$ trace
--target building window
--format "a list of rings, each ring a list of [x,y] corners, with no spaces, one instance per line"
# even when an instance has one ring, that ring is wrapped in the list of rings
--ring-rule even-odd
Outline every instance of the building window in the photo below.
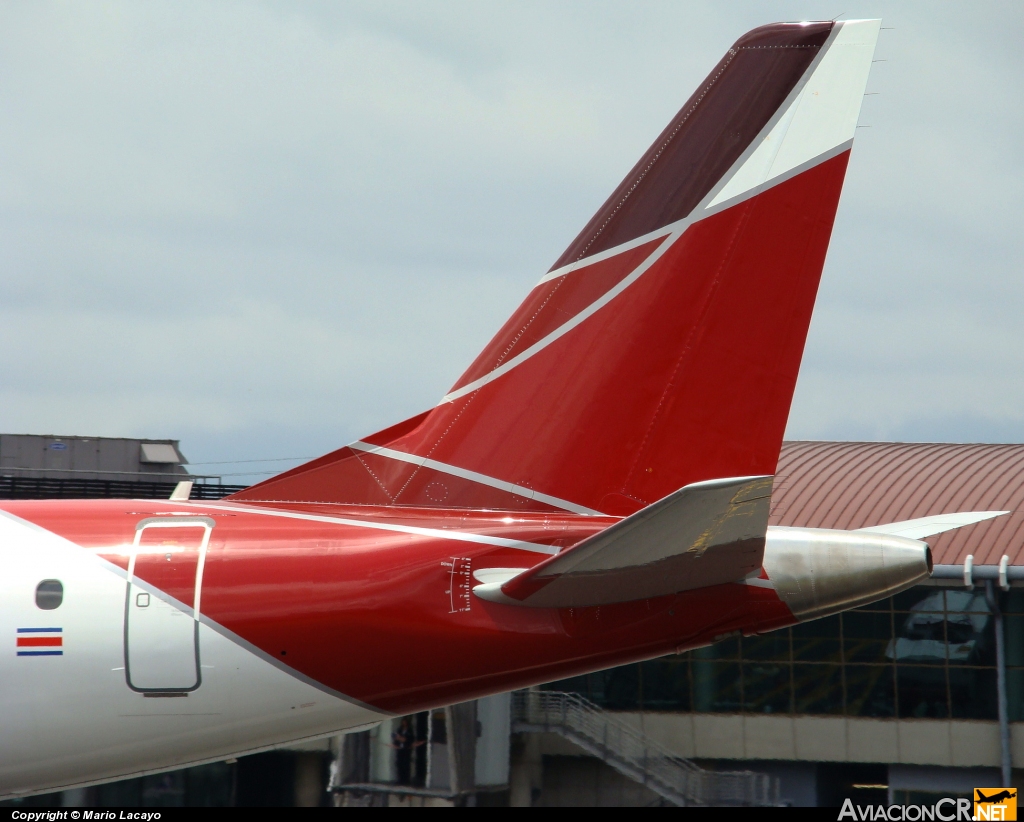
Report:
[[[576,692],[610,710],[684,711],[757,714],[801,714],[888,718],[977,719],[994,720],[997,716],[993,622],[983,592],[921,586],[869,606],[756,637],[734,638],[687,653],[552,683],[546,688]],[[1009,697],[1011,720],[1024,720],[1024,589],[1001,596],[1006,622]]]

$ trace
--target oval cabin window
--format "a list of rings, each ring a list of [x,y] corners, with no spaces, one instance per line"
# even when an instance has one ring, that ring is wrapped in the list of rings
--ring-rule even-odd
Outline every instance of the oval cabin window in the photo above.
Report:
[[[57,608],[62,604],[63,596],[63,585],[59,580],[51,579],[40,581],[36,589],[35,598],[37,606],[43,610],[53,610]]]

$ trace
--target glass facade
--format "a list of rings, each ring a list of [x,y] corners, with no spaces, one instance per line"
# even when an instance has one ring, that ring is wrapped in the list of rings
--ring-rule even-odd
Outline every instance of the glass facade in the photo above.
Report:
[[[549,689],[576,692],[610,710],[682,711],[769,714],[841,715],[858,717],[996,720],[997,716],[994,623],[982,590],[919,587],[871,605],[760,636],[729,639],[695,651],[551,683]],[[1024,589],[1001,595],[1007,651],[1010,721],[1024,721]]]

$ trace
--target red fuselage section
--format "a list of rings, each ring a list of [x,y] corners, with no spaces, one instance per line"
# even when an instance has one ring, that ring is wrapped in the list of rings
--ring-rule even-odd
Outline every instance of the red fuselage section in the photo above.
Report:
[[[727,633],[769,631],[796,621],[772,589],[730,583],[648,600],[586,608],[542,609],[489,603],[472,595],[472,572],[489,568],[527,568],[615,522],[615,518],[485,511],[381,508],[335,505],[268,505],[152,501],[94,500],[4,502],[5,511],[57,534],[125,570],[139,521],[162,517],[199,516],[214,520],[202,576],[202,618],[330,691],[387,712],[406,713],[563,678],[704,645]],[[152,563],[135,571],[146,582],[190,606],[192,578],[174,566]],[[532,544],[533,550],[512,546],[517,542]]]

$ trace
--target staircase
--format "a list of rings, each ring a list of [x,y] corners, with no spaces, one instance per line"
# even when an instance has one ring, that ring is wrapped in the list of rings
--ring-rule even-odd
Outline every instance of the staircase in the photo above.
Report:
[[[600,759],[625,776],[642,784],[668,801],[680,806],[773,806],[779,804],[779,784],[776,778],[748,771],[727,772],[705,770],[686,759],[678,756],[648,738],[642,733],[577,694],[548,691],[521,691],[513,693],[512,712],[512,732],[548,732],[557,733],[588,753]]]

